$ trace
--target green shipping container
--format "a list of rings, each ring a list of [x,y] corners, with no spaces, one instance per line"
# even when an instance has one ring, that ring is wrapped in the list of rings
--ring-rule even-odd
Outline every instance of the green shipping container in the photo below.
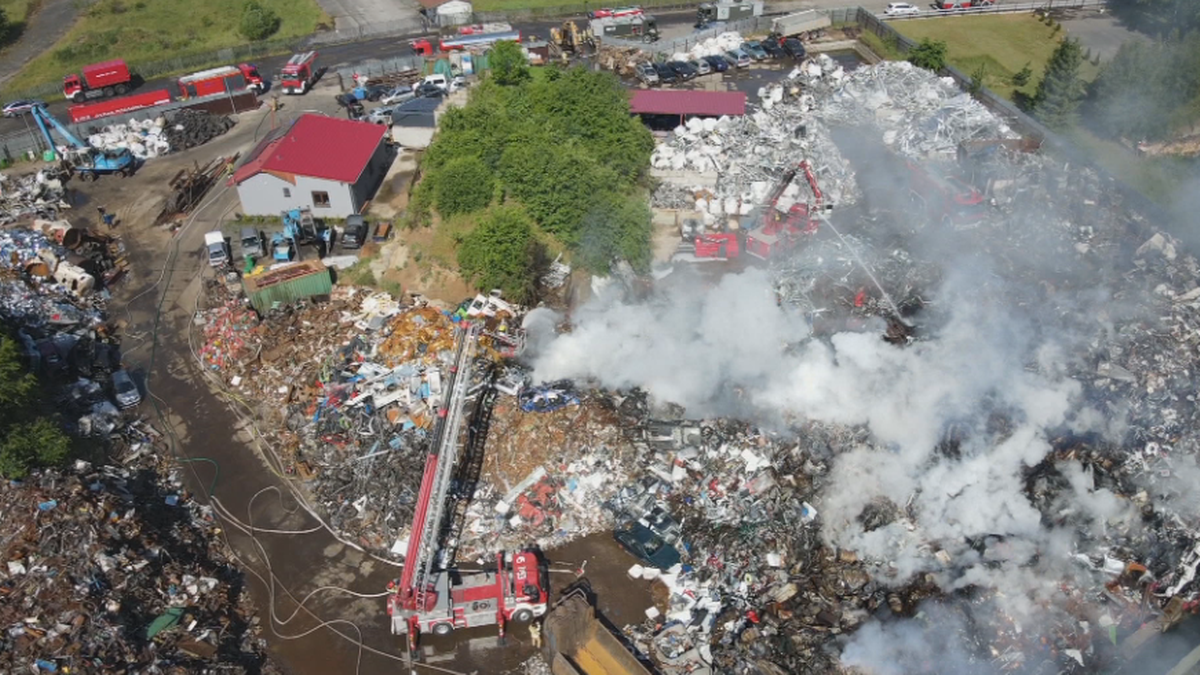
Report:
[[[332,289],[332,279],[329,269],[319,260],[305,261],[253,276],[243,277],[243,289],[254,308],[260,312],[266,312],[276,304],[289,304],[301,299],[329,295]]]

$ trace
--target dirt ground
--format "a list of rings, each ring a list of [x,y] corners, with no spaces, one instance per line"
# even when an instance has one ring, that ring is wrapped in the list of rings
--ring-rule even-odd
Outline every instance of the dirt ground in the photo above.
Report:
[[[270,115],[262,111],[245,114],[227,135],[190,151],[148,161],[135,176],[125,179],[106,177],[92,184],[71,183],[74,208],[67,216],[74,224],[97,227],[97,205],[117,215],[116,231],[127,245],[132,270],[114,290],[109,317],[121,326],[125,364],[144,385],[147,395],[140,412],[171,436],[183,476],[192,491],[235,518],[222,517],[226,537],[247,575],[272,654],[289,673],[393,673],[403,664],[401,639],[391,635],[382,598],[353,596],[340,589],[375,597],[400,573],[400,564],[366,555],[337,541],[297,505],[280,471],[241,412],[242,402],[220,396],[198,365],[192,342],[193,314],[211,272],[202,254],[203,233],[218,228],[240,208],[235,189],[219,183],[192,215],[174,224],[155,225],[166,195],[166,182],[180,170],[249,150],[270,127]],[[559,588],[575,580],[574,572],[588,559],[587,575],[614,621],[636,621],[650,601],[648,588],[630,589],[624,571],[632,562],[607,535],[592,537],[550,554],[555,562],[554,587]],[[504,646],[497,644],[494,631],[481,628],[426,642],[426,660],[448,673],[510,673],[533,652],[525,629],[517,626]],[[319,89],[302,99],[287,99],[279,120],[287,122],[294,112],[324,106],[332,114],[332,92]],[[422,241],[397,231],[397,250]],[[448,298],[466,298],[466,288],[446,285]],[[390,208],[404,208],[394,195],[387,201]],[[391,260],[400,261],[404,253],[391,252]],[[271,533],[247,529],[250,523]]]

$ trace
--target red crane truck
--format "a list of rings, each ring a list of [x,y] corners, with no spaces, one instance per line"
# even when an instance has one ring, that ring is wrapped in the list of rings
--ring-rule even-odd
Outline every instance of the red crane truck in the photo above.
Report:
[[[132,75],[124,60],[117,59],[84,66],[81,70],[82,76],[72,73],[65,76],[63,82],[63,96],[74,103],[82,103],[87,100],[126,94],[132,87]]]
[[[800,236],[815,233],[819,225],[818,214],[825,209],[824,198],[809,163],[805,159],[794,169],[787,171],[773,190],[768,199],[769,208],[762,226],[748,233],[746,240],[746,252],[763,260],[769,260],[772,254],[795,244]],[[803,171],[809,190],[804,199],[786,200],[783,195],[798,171]]]
[[[194,73],[179,78],[178,82],[181,99],[185,99],[246,90],[260,92],[266,87],[254,64],[242,63],[235,66],[224,66]]]
[[[461,572],[452,576],[463,579],[455,584],[449,569],[436,569],[441,531],[465,416],[464,410],[471,382],[471,369],[481,329],[480,324],[470,321],[458,334],[455,360],[445,390],[449,393],[444,405],[438,408],[434,435],[426,461],[408,541],[402,577],[388,584],[387,611],[391,619],[392,634],[407,634],[410,657],[417,658],[418,639],[422,631],[444,636],[460,628],[497,625],[502,637],[508,621],[524,622],[546,613],[549,598],[548,570],[537,552],[524,550],[509,555],[497,553],[495,570],[469,576]]]
[[[293,55],[285,65],[277,78],[283,93],[301,95],[306,93],[315,82],[319,74],[315,62],[317,51],[310,51]]]

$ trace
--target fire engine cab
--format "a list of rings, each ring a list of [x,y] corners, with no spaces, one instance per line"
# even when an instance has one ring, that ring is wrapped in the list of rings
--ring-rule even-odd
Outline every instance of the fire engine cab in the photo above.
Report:
[[[439,572],[418,605],[413,609],[417,594],[405,591],[398,580],[389,584],[388,612],[391,619],[393,635],[407,634],[411,637],[423,632],[446,635],[457,629],[491,625],[503,626],[508,622],[526,623],[546,613],[548,604],[548,571],[540,556],[535,551],[524,550],[514,553],[497,553],[495,569],[468,576],[460,571],[461,582],[454,583],[449,572]]]

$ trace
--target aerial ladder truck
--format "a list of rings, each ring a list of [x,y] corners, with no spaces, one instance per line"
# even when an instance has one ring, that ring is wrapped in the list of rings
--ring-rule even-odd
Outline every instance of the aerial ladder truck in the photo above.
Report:
[[[802,235],[811,235],[818,230],[820,213],[827,208],[809,161],[803,160],[796,167],[787,171],[768,196],[768,206],[762,226],[748,233],[745,248],[749,254],[764,260],[769,260],[773,253],[790,248],[796,244]],[[803,172],[809,193],[801,198],[787,197],[787,190],[798,172]]]
[[[32,107],[31,113],[38,127],[50,148],[56,151],[69,169],[84,181],[92,181],[103,175],[115,174],[124,177],[132,175],[137,167],[137,161],[127,148],[104,150],[93,148],[82,142],[41,105]],[[67,146],[56,146],[50,131],[51,126],[67,141]]]
[[[451,560],[441,559],[447,504],[463,431],[466,404],[471,388],[471,372],[482,328],[477,322],[467,322],[459,330],[455,358],[446,389],[448,398],[437,407],[437,420],[425,465],[407,546],[402,576],[388,584],[387,608],[393,635],[407,635],[409,657],[418,659],[419,635],[427,632],[445,636],[458,629],[496,624],[503,638],[507,622],[525,623],[545,614],[549,600],[548,570],[538,552],[530,550],[496,554],[494,568],[475,575],[450,569]]]

